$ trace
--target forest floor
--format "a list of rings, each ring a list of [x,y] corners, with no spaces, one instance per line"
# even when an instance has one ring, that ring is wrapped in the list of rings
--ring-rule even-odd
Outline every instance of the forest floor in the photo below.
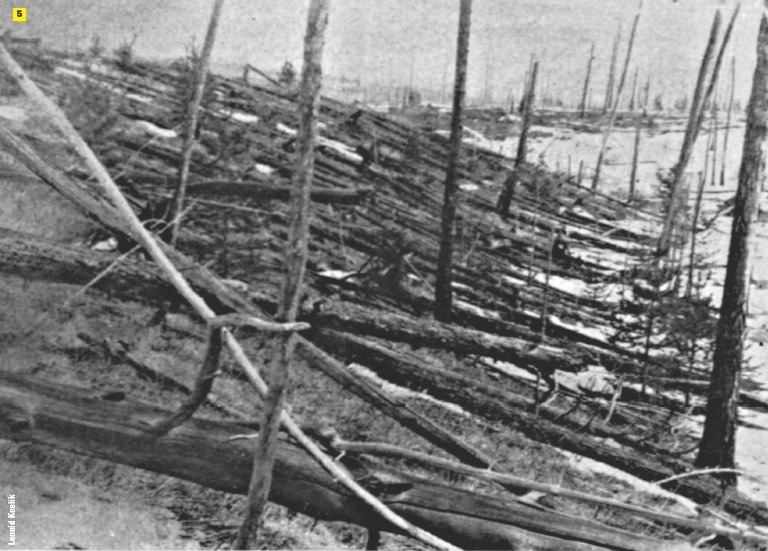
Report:
[[[678,118],[657,114],[641,157],[637,204],[650,214],[611,201],[625,198],[633,131],[629,123],[617,129],[606,160],[601,200],[572,184],[578,165],[593,166],[600,135],[574,117],[559,114],[533,127],[530,158],[542,164],[523,185],[513,219],[504,221],[489,208],[509,172],[520,121],[482,114],[468,121],[458,253],[463,260],[456,287],[460,312],[506,323],[503,328],[532,339],[543,301],[550,300],[551,329],[564,332],[546,342],[561,355],[598,348],[631,359],[631,348],[617,352],[607,339],[616,330],[602,310],[616,309],[628,290],[613,277],[629,266],[639,266],[658,226],[658,170],[671,167],[680,135]],[[330,101],[324,110],[317,185],[324,189],[370,184],[376,187],[375,203],[350,207],[316,205],[310,266],[310,297],[341,304],[342,314],[363,308],[406,315],[432,326],[419,308],[430,291],[445,144],[438,135],[445,121],[433,124],[413,114],[395,112],[391,118],[364,112],[365,129],[347,123],[357,109]],[[23,548],[219,548],[230,540],[238,526],[242,499],[167,477],[31,444],[2,442],[0,485],[17,496]],[[11,266],[0,278],[0,369],[82,387],[108,399],[117,391],[151,403],[176,406],[183,396],[139,378],[130,366],[108,357],[81,337],[121,344],[134,358],[188,384],[203,355],[205,328],[186,309],[113,299],[110,293],[14,273]],[[175,100],[145,99],[172,97],[155,69],[123,75],[97,66],[93,74],[83,73],[81,61],[54,57],[34,77],[64,105],[126,192],[141,200],[166,193],[173,176]],[[476,414],[468,403],[453,403],[436,389],[401,381],[352,356],[350,367],[421,415],[434,420],[520,477],[689,514],[695,503],[605,463],[532,437],[518,424]],[[291,159],[285,148],[295,122],[291,102],[279,94],[245,90],[230,82],[219,82],[209,112],[226,111],[226,117],[211,116],[195,169],[209,179],[286,181]],[[194,204],[180,248],[223,277],[244,282],[258,302],[273,300],[280,281],[280,239],[284,234],[284,205],[240,198],[223,209],[207,197]],[[292,415],[304,425],[321,421],[340,428],[345,440],[392,442],[407,448],[440,453],[433,447],[299,359],[292,368],[289,401]],[[3,227],[82,247],[98,242],[91,224],[44,186],[30,186],[31,177],[12,158],[2,156],[4,198],[0,205]],[[455,350],[414,346],[373,333],[365,336],[433,366],[529,401],[539,390],[535,374],[513,363]],[[366,534],[362,527],[320,522],[272,505],[266,521],[264,548],[363,548]],[[570,426],[586,426],[598,415],[605,417],[616,389],[614,373],[592,364],[582,373],[555,372],[565,391],[552,406],[554,413],[577,409]],[[339,274],[349,275],[374,256],[382,233],[406,226],[414,250],[407,273],[407,294],[393,293],[379,281],[339,283]],[[50,162],[83,179],[71,152],[47,128],[21,96],[4,91],[0,118],[41,147]],[[744,416],[753,426],[740,428],[739,465],[747,471],[740,488],[759,502],[766,502],[766,411]],[[543,502],[563,513],[670,540],[702,536],[572,501],[549,497]],[[661,425],[668,412],[653,404],[622,400],[615,416],[652,438],[657,450],[681,450],[697,435],[677,435]],[[227,360],[215,391],[251,419],[259,416],[258,403]],[[577,268],[546,267],[550,229],[544,222],[572,229],[572,250],[580,262]],[[714,266],[707,292],[717,292],[730,217],[722,216],[705,235],[703,248]],[[726,187],[706,188],[708,216],[733,192],[738,161],[729,153]],[[751,356],[756,362],[763,335],[759,313],[768,311],[763,286],[752,294],[754,308]],[[370,143],[371,134],[382,143],[373,166],[360,171],[360,147]],[[748,375],[755,382],[746,388],[766,401],[767,365]],[[242,335],[254,363],[265,364],[265,343],[253,336]],[[675,409],[674,425],[696,427],[701,415]],[[384,535],[382,549],[420,547],[400,536]],[[106,81],[112,103],[92,88],[89,78]],[[586,406],[580,406],[589,383],[598,396]],[[677,373],[675,365],[655,366],[658,377]],[[657,395],[678,401],[681,393],[658,387]],[[477,483],[442,477],[454,485],[475,490]],[[691,454],[666,469],[690,469]],[[519,287],[520,304],[510,305],[509,287]],[[732,151],[740,150],[740,132],[732,132]],[[691,166],[704,164],[700,147]],[[644,456],[622,442],[611,445]],[[203,410],[204,415],[220,419],[221,412]],[[238,140],[246,138],[250,148],[238,149]]]

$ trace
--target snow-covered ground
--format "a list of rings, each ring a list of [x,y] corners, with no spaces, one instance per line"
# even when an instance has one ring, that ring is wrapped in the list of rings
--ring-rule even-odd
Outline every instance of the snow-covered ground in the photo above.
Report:
[[[768,221],[759,221],[751,264],[753,271],[744,368],[746,378],[760,385],[760,389],[751,393],[760,400],[768,400],[768,245]],[[584,162],[585,186],[590,184],[602,140],[601,134],[546,127],[534,127],[529,145],[529,160],[542,162],[551,169],[576,173],[580,163]],[[750,425],[738,428],[736,458],[738,467],[747,474],[740,479],[740,491],[757,501],[768,501],[768,413],[741,409],[740,418]],[[636,188],[640,197],[656,198],[659,182],[657,173],[670,170],[677,160],[683,139],[682,127],[666,126],[642,132]],[[627,196],[634,145],[635,129],[615,129],[609,141],[601,174],[601,191],[616,196]],[[720,216],[710,229],[698,235],[697,250],[715,265],[704,291],[713,297],[714,304],[719,305],[722,297],[732,218],[728,216]],[[725,157],[725,186],[706,184],[701,218],[706,221],[725,200],[733,196],[736,189],[742,151],[744,128],[742,120],[730,130],[728,151]],[[467,132],[465,142],[514,158],[517,147],[517,137],[500,141],[490,140],[475,132]],[[686,174],[692,181],[696,182],[704,164],[708,135],[706,129],[700,135]],[[579,294],[589,291],[570,282],[557,280],[553,282],[562,291]],[[723,126],[718,131],[716,175],[718,179],[722,165]],[[647,234],[651,222],[647,220],[627,221],[626,227]],[[695,434],[701,434],[703,417],[691,417],[686,426]],[[761,205],[768,212],[768,197],[763,196]]]

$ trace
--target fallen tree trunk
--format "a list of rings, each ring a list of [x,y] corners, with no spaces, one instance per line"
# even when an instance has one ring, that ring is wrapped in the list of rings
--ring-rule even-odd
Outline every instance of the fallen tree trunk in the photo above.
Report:
[[[87,250],[61,246],[39,238],[33,238],[7,230],[0,230],[0,271],[15,276],[77,284],[89,281],[114,260],[116,256]],[[676,469],[640,459],[637,452],[623,450],[595,441],[587,434],[582,434],[520,410],[508,409],[516,414],[506,422],[532,440],[549,444],[608,464],[648,481],[661,480],[683,470],[682,464]],[[400,402],[394,401],[375,389],[358,381],[338,362],[299,335],[299,343],[304,355],[313,367],[318,368],[348,389],[393,417],[400,423],[470,465],[483,466],[483,458],[470,446],[454,439],[441,427],[417,415]],[[93,286],[113,296],[150,303],[176,293],[172,286],[160,279],[160,272],[153,264],[129,260],[120,263]],[[227,286],[207,275],[206,271],[173,249],[166,247],[175,264],[184,270],[194,288],[199,290],[219,313],[260,311]],[[710,479],[690,477],[667,483],[664,487],[700,503],[709,503],[718,499],[720,492],[718,485]],[[768,524],[768,508],[742,497],[735,497],[726,502],[723,509],[741,518],[749,518],[759,523]]]
[[[415,348],[423,347],[447,350],[460,354],[476,354],[510,362],[524,367],[528,366],[549,373],[557,369],[574,372],[579,372],[586,367],[587,357],[542,345],[536,346],[527,341],[510,337],[504,337],[427,319],[415,318],[401,314],[382,312],[374,312],[348,303],[338,308],[331,306],[319,313],[310,316],[313,326],[345,332],[382,338],[393,341],[404,342]]]
[[[159,436],[151,428],[153,423],[168,416],[168,411],[130,399],[119,402],[101,400],[86,390],[45,382],[29,376],[0,373],[0,437],[16,441],[29,441],[173,476],[225,492],[242,494],[246,492],[251,468],[252,443],[233,438],[246,429],[231,424],[194,418],[166,435]],[[410,478],[376,468],[356,468],[356,478],[368,480],[369,489],[397,513],[428,530],[439,533],[454,544],[470,549],[587,549],[591,545],[601,548],[652,551],[659,548],[661,542],[588,521],[542,511],[494,497],[484,496],[444,485]],[[281,438],[275,465],[275,482],[269,496],[270,500],[318,519],[349,522],[370,528],[394,531],[366,506],[341,486],[302,449]]]
[[[188,193],[192,196],[219,195],[227,195],[257,200],[289,200],[291,187],[287,185],[267,184],[252,182],[210,181],[190,185]],[[365,187],[358,189],[312,189],[310,198],[312,202],[344,205],[355,205],[359,204],[372,195],[375,190],[371,187]]]

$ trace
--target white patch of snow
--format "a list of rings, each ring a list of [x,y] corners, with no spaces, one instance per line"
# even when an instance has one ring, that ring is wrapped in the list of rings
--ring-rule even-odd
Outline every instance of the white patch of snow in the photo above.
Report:
[[[470,182],[464,181],[459,184],[459,188],[464,191],[476,191],[480,188],[477,184]]]
[[[142,103],[150,103],[153,101],[151,97],[134,93],[127,93],[125,97],[127,98],[125,99],[133,100]]]
[[[561,320],[556,316],[550,314],[549,320],[556,325],[563,328],[571,330],[587,337],[606,342],[609,337],[614,333],[610,328],[602,327],[588,327],[581,324],[576,325],[567,323]]]
[[[470,417],[470,415],[458,405],[436,399],[426,392],[415,392],[391,383],[381,378],[371,370],[357,363],[353,363],[347,368],[355,374],[362,376],[380,386],[385,393],[395,398],[414,398],[426,401],[441,406],[447,410],[465,417]]]
[[[351,276],[355,274],[355,272],[351,272],[342,270],[325,270],[318,273],[320,276],[329,278],[334,279],[341,280]]]
[[[500,319],[500,314],[497,312],[491,311],[460,300],[456,300],[455,305],[462,309],[472,313],[479,316],[489,319]]]
[[[178,135],[174,130],[164,129],[146,120],[138,120],[135,124],[148,135],[159,138],[166,139],[172,139],[178,137]]]
[[[255,163],[254,168],[259,172],[266,174],[272,174],[276,170],[274,167],[264,164],[259,163]]]
[[[76,78],[80,80],[85,80],[86,77],[81,71],[70,69],[66,67],[59,66],[54,69],[54,74],[61,74],[70,76]]]
[[[502,278],[505,282],[513,286],[519,286],[526,285],[526,281],[522,279],[507,275],[503,275]]]
[[[239,292],[246,293],[250,290],[248,284],[240,280],[234,279],[221,279],[221,282]]]
[[[232,111],[231,117],[235,120],[248,124],[256,124],[261,120],[258,116],[248,113],[240,111]]]
[[[96,243],[90,247],[91,250],[100,251],[112,252],[117,250],[118,244],[116,237],[111,237],[107,239]]]
[[[289,135],[294,136],[297,134],[297,130],[294,129],[282,123],[277,123],[276,128],[277,130],[281,132]]]
[[[5,105],[0,105],[0,118],[12,121],[21,122],[25,121],[27,119],[27,115],[25,110],[21,108],[15,106]]]
[[[549,278],[549,286],[562,292],[570,294],[578,297],[583,296],[589,291],[589,285],[582,280],[567,278],[553,274],[551,274]],[[545,284],[547,280],[547,274],[540,272],[535,274],[534,278],[538,283]]]
[[[321,145],[334,150],[339,155],[354,163],[362,163],[362,157],[356,153],[354,149],[343,143],[338,141],[326,138],[320,137],[318,141],[320,145]]]

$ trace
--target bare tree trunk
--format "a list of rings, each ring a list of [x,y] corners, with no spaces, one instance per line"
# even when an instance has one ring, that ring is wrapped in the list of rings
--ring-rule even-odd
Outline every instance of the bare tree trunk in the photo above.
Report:
[[[514,187],[517,181],[517,174],[520,167],[527,161],[527,139],[532,120],[532,110],[535,99],[535,93],[538,71],[538,62],[534,62],[528,82],[528,87],[525,92],[522,102],[523,113],[522,114],[522,125],[513,172],[506,181],[503,189],[499,196],[496,209],[499,214],[504,215],[508,215]]]
[[[648,110],[648,106],[650,97],[650,74],[647,78],[646,83],[644,90],[642,108],[643,106],[643,114],[646,115]]]
[[[314,169],[314,146],[316,141],[322,70],[321,64],[330,0],[311,0],[305,39],[304,62],[299,110],[300,120],[296,143],[297,155],[291,195],[291,210],[288,240],[285,257],[285,278],[282,289],[277,319],[294,321],[297,316],[305,271],[308,246],[310,194]],[[236,549],[247,549],[256,548],[260,519],[270,489],[289,367],[296,342],[294,333],[275,338],[270,364],[269,389],[264,401],[263,416],[253,462],[253,471],[250,483],[245,517],[234,544]]]
[[[612,107],[611,113],[607,128],[603,136],[594,176],[592,183],[592,189],[596,190],[599,185],[602,163],[608,140],[615,122],[616,116],[625,82],[632,51],[637,28],[642,8],[642,0],[641,1],[638,11],[635,17],[630,35],[627,52],[614,103]]]
[[[587,105],[587,99],[589,88],[589,84],[591,75],[592,65],[594,60],[594,56],[595,44],[593,40],[587,66],[587,70],[585,78],[582,96],[579,108],[580,112],[580,117],[583,118],[585,117]]]
[[[621,39],[621,26],[619,26],[613,45],[607,85],[605,99],[602,112],[604,116],[613,105],[613,97],[615,82],[615,75],[619,44]]]
[[[638,79],[639,68],[636,67],[633,82],[632,90],[630,98],[629,107],[629,112],[634,112],[636,104],[637,83]]]
[[[449,159],[445,183],[444,200],[442,215],[442,229],[436,277],[434,313],[437,319],[447,321],[450,317],[452,306],[452,259],[454,235],[454,221],[457,208],[457,175],[462,142],[463,126],[462,122],[464,102],[466,91],[467,65],[469,46],[472,0],[460,0],[460,9],[457,45],[456,74],[455,78]]]
[[[717,158],[718,144],[718,117],[717,94],[716,92],[713,97],[711,114],[712,126],[711,137],[712,135],[711,152],[712,156],[711,171],[711,185],[715,185],[716,179]]]
[[[719,319],[705,424],[696,462],[697,467],[734,468],[734,460],[738,397],[748,303],[749,271],[748,264],[754,223],[758,210],[759,195],[764,177],[766,157],[763,150],[768,132],[768,17],[763,13],[757,44],[757,61],[747,116],[747,123],[742,160],[739,175],[739,186],[735,200],[731,240],[722,302]],[[723,486],[735,486],[737,482],[735,474],[721,474]]]
[[[724,133],[723,149],[721,165],[720,180],[720,186],[725,186],[725,174],[728,149],[728,142],[730,130],[734,99],[735,89],[735,75],[736,59],[733,55],[731,66],[731,86],[726,121],[726,125]]]
[[[175,246],[178,236],[184,205],[192,153],[198,120],[198,114],[206,83],[211,54],[215,41],[216,33],[224,0],[215,0],[214,5],[202,51],[195,71],[195,88],[192,96],[187,106],[187,110],[184,122],[184,132],[181,159],[178,176],[178,181],[166,219],[171,244]]]
[[[713,135],[712,124],[710,124],[710,136],[705,153],[704,167],[700,175],[699,180],[692,222],[691,223],[691,237],[687,284],[685,297],[689,297],[693,296],[693,288],[695,265],[696,237],[698,221],[700,213],[709,162],[709,155],[711,148],[711,139]]]
[[[721,21],[721,13],[717,11],[700,69],[690,113],[689,120],[679,160],[673,171],[673,179],[670,198],[662,230],[657,247],[657,255],[662,256],[668,253],[670,238],[682,195],[682,178],[692,153],[699,132],[703,123],[704,113],[704,107],[711,98],[715,88],[725,51],[727,46],[741,6],[737,4],[724,36],[713,70],[709,84],[704,94],[704,84],[715,45]]]
[[[632,164],[629,186],[629,192],[627,202],[629,204],[634,200],[636,187],[637,172],[639,160],[640,143],[642,126],[642,120],[638,119],[636,126],[633,157]]]

